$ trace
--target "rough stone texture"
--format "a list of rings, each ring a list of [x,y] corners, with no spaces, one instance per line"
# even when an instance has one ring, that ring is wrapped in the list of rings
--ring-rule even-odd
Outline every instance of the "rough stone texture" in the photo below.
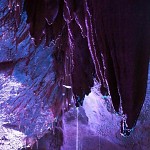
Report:
[[[149,75],[147,92],[146,99],[144,104],[139,118],[135,129],[132,133],[130,137],[125,138],[120,135],[120,121],[121,117],[113,113],[113,109],[111,105],[109,96],[106,98],[99,94],[97,87],[93,88],[92,93],[88,96],[85,99],[83,107],[80,107],[78,111],[78,117],[77,114],[77,108],[73,108],[67,113],[65,115],[63,119],[64,121],[63,127],[64,141],[62,148],[62,150],[107,150],[111,149],[120,150],[148,150],[150,146],[150,130],[149,126],[150,122],[150,101],[150,70]],[[12,129],[9,129],[1,126],[0,130],[0,136],[1,140],[0,149],[12,150],[16,150],[16,144],[19,148],[24,142],[23,141],[24,135]],[[38,141],[39,150],[55,150],[59,150],[49,145],[54,142],[51,140],[54,139],[57,143],[62,135],[56,137],[52,134],[48,133]],[[7,85],[10,83],[9,89],[6,85],[4,90],[8,92],[2,95],[3,87],[1,90],[1,97],[3,97],[2,101],[11,93],[12,98],[16,94],[11,92],[13,86],[16,91],[21,85],[15,83],[15,85],[8,78]],[[37,149],[37,145],[33,145],[33,149]],[[1,121],[1,125],[4,123],[2,119]],[[78,123],[78,131],[77,128],[77,121]],[[4,118],[1,115],[1,119]],[[60,140],[60,146],[62,143]],[[77,135],[78,132],[78,137]]]
[[[63,147],[62,150],[108,150],[112,149],[117,150],[148,150],[150,146],[150,126],[149,128],[150,122],[150,69],[150,65],[149,67],[149,75],[146,99],[139,117],[137,124],[130,137],[122,137],[120,134],[120,121],[121,117],[113,113],[113,109],[109,100],[109,98],[105,98],[100,95],[97,90],[93,89],[93,91],[90,95],[86,97],[84,103],[83,108],[79,108],[78,121],[79,125],[78,126],[78,145],[77,142],[77,113],[76,108],[72,109],[65,115],[64,120],[64,136],[65,142]]]
[[[29,27],[26,23],[26,15],[23,11],[20,18],[20,10],[22,10],[22,5],[20,0],[19,7],[16,4],[17,1],[10,0],[8,1],[0,1],[0,19],[5,22],[0,22],[1,26],[0,31],[0,36],[1,40],[0,45],[0,137],[1,141],[0,145],[0,149],[14,150],[26,144],[33,144],[38,138],[42,138],[38,142],[40,147],[38,148],[34,145],[34,149],[45,149],[50,150],[59,149],[62,142],[62,136],[61,131],[59,137],[48,132],[48,128],[52,127],[54,119],[52,111],[56,111],[60,109],[49,109],[54,103],[54,108],[62,108],[56,104],[61,103],[65,93],[65,91],[69,98],[70,94],[69,89],[59,86],[59,81],[54,80],[60,78],[54,73],[56,73],[53,69],[53,64],[58,65],[57,73],[61,74],[64,66],[59,64],[63,64],[60,56],[57,55],[61,53],[52,54],[53,48],[52,50],[53,44],[49,47],[45,47],[45,43],[40,41],[40,46],[35,46],[28,31]],[[93,91],[85,100],[83,108],[79,108],[78,116],[75,108],[71,109],[71,111],[66,114],[64,118],[64,127],[63,129],[65,141],[62,149],[66,150],[81,149],[89,150],[90,149],[112,149],[147,149],[150,147],[149,142],[149,123],[150,115],[149,117],[150,83],[150,79],[148,82],[147,97],[135,129],[129,138],[124,138],[120,136],[120,132],[119,130],[121,117],[115,115],[109,99],[109,97],[102,97],[94,88]],[[80,71],[80,78],[78,77],[78,73],[76,74],[78,78],[74,77],[74,82],[78,83],[75,89],[77,93],[81,93],[82,97],[84,97],[85,92],[81,92],[82,87],[78,87],[87,83],[82,78],[81,72],[83,73],[84,66],[78,70],[78,66],[82,63],[82,55],[85,59],[84,61],[87,65],[86,51],[82,54],[80,50],[84,47],[84,44],[79,40],[81,36],[76,35],[79,28],[73,24],[69,28],[76,29],[78,30],[72,30],[74,37],[81,45],[77,43],[78,54],[74,55],[76,62],[76,71]],[[93,81],[85,88],[88,94],[93,83]],[[91,73],[93,78],[93,73],[87,69],[85,77]],[[59,26],[57,27],[54,25],[56,32],[61,31]],[[13,6],[17,6],[16,10],[12,12]],[[26,135],[27,139],[24,142],[23,140]],[[64,43],[66,37],[64,35],[63,41]],[[66,63],[70,65],[70,60]],[[93,41],[89,43],[94,45]],[[81,57],[80,61],[76,60]],[[54,82],[58,84],[54,86]],[[56,139],[56,143],[52,141]],[[59,143],[56,149],[57,142]],[[69,29],[69,34],[72,34],[70,31]],[[21,22],[20,26],[17,25]],[[60,137],[60,143],[58,142]],[[91,80],[94,79],[90,77]],[[68,83],[70,84],[70,79]]]

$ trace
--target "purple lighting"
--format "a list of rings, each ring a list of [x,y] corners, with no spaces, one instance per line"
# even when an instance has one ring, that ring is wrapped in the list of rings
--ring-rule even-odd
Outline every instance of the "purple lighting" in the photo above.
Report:
[[[0,0],[0,149],[15,150],[50,150],[55,150],[59,149],[68,150],[78,149],[89,150],[108,149],[111,147],[114,149],[126,149],[149,148],[148,139],[149,110],[150,90],[149,76],[150,36],[150,1],[136,1],[130,2],[128,1],[94,0],[6,0]],[[142,141],[142,133],[146,141]]]

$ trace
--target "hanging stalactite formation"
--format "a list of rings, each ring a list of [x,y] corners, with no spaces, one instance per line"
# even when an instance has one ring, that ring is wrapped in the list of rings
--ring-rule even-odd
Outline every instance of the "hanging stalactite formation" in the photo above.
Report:
[[[12,44],[16,46],[8,46],[8,51],[12,50],[11,55],[6,57],[6,60],[1,60],[2,64],[12,61],[18,65],[22,63],[25,73],[32,79],[27,83],[29,88],[34,89],[34,95],[39,103],[43,110],[47,109],[51,109],[54,118],[60,117],[64,110],[67,111],[72,105],[74,100],[77,107],[82,104],[85,96],[89,94],[94,84],[94,78],[100,83],[100,92],[104,95],[110,94],[115,111],[123,116],[121,124],[121,131],[124,136],[129,135],[131,130],[135,125],[145,98],[147,81],[150,50],[149,41],[150,43],[150,2],[147,0],[143,3],[142,0],[134,1],[122,1],[118,0],[114,1],[108,0],[49,0],[10,0],[2,5],[6,6],[0,19],[1,33],[0,38],[4,38],[6,33],[11,32],[14,39]],[[20,103],[8,111],[13,111],[24,104]],[[44,68],[41,72],[37,70],[43,67],[43,65],[48,64],[48,68]],[[20,48],[25,48],[25,53],[20,54]],[[23,100],[25,93],[18,99]],[[24,46],[30,41],[28,48]],[[9,29],[3,31],[4,26]],[[28,98],[29,103],[33,98]],[[13,104],[18,102],[14,99]],[[30,84],[31,80],[35,81]]]
[[[46,27],[51,28],[53,38],[58,36],[58,31],[63,29],[65,25],[67,29],[69,48],[68,47],[69,59],[71,59],[70,66],[71,81],[73,89],[73,92],[77,100],[81,103],[84,95],[90,93],[90,88],[93,84],[92,80],[94,75],[101,84],[102,94],[107,93],[106,88],[109,88],[110,94],[112,98],[113,106],[117,113],[121,106],[124,117],[122,124],[126,127],[126,131],[122,131],[125,135],[135,124],[141,109],[145,97],[147,80],[149,59],[150,49],[149,45],[150,33],[149,24],[150,26],[149,7],[149,2],[144,2],[144,5],[141,1],[135,2],[123,2],[117,1],[113,2],[109,0],[105,1],[106,2],[100,1],[80,0],[82,1],[73,0],[43,1],[32,1],[26,0],[26,9],[28,16],[28,22],[30,25],[30,31],[32,36],[38,41],[42,36],[43,31],[45,31]],[[57,16],[61,17],[56,24]],[[55,28],[59,24],[59,30]],[[48,32],[44,32],[47,38]],[[30,4],[34,5],[34,10]],[[57,14],[61,12],[61,16]],[[67,49],[62,49],[67,52]],[[62,23],[61,20],[65,20]]]

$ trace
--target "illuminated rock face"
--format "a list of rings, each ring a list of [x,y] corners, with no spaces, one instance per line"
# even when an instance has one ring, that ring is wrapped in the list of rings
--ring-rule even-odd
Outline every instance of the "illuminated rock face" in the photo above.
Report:
[[[114,2],[107,1],[101,2],[86,0],[77,1],[63,0],[50,1],[32,0],[15,0],[8,0],[10,1],[0,2],[0,41],[0,79],[1,96],[0,100],[1,108],[1,120],[6,128],[13,128],[24,133],[27,137],[27,145],[31,145],[35,142],[37,138],[40,138],[47,133],[49,128],[53,128],[61,119],[63,112],[67,111],[74,105],[79,106],[83,104],[83,98],[90,93],[96,79],[100,86],[99,91],[105,96],[110,94],[113,104],[110,108],[111,113],[114,113],[113,106],[115,111],[125,115],[124,125],[128,124],[130,130],[135,124],[143,104],[146,91],[146,87],[148,70],[149,56],[149,28],[150,22],[149,15],[149,2],[142,3],[138,2],[134,2],[128,5],[128,2],[122,3],[118,1]],[[96,110],[96,114],[99,116],[98,106],[101,110],[102,108],[91,100],[91,105],[95,104]],[[113,125],[108,128],[114,129],[117,122],[114,118]],[[104,119],[110,122],[110,114]],[[88,114],[86,118],[92,119],[93,115]],[[98,123],[102,119],[92,120]],[[126,125],[123,133],[127,134]],[[121,112],[119,112],[120,104],[122,104]],[[118,122],[116,129],[121,124]],[[85,137],[85,141],[90,140]],[[60,142],[58,148],[63,143]],[[103,133],[107,132],[104,129]]]
[[[17,1],[12,1],[12,7],[7,2],[0,2],[1,10],[1,18],[2,22],[0,22],[0,39],[1,37],[0,46],[0,89],[1,87],[0,96],[0,110],[1,114],[0,119],[1,124],[7,132],[1,133],[2,137],[6,134],[8,139],[11,137],[8,137],[12,128],[16,130],[25,133],[23,134],[19,133],[21,138],[15,142],[23,141],[23,145],[30,145],[34,144],[37,138],[41,138],[44,134],[48,132],[48,129],[52,129],[54,125],[58,118],[56,118],[57,110],[53,109],[56,107],[60,110],[59,106],[57,103],[61,105],[63,97],[61,88],[59,88],[59,84],[56,80],[56,72],[52,69],[54,69],[54,56],[52,56],[54,48],[54,43],[50,47],[46,47],[42,43],[38,46],[35,46],[28,31],[28,26],[26,23],[26,13],[22,11],[21,1],[14,4]],[[21,145],[17,144],[14,146],[10,145],[5,149],[15,149]],[[12,137],[13,137],[17,137],[16,132],[12,133]],[[20,12],[16,12],[15,7],[20,8]],[[21,21],[16,27],[16,21]],[[6,128],[10,128],[8,132]],[[22,141],[24,137],[26,140]],[[16,139],[14,138],[14,142]],[[58,100],[57,95],[59,98]]]
[[[37,45],[41,42],[43,35],[47,41],[55,40],[58,52],[63,51],[64,56],[69,59],[64,61],[64,69],[68,68],[64,75],[65,76],[64,83],[65,82],[72,86],[72,91],[77,102],[76,106],[82,105],[83,97],[90,92],[90,89],[93,85],[94,76],[101,85],[101,93],[106,95],[108,90],[111,96],[113,105],[116,112],[123,114],[123,119],[121,124],[122,128],[121,132],[125,136],[129,135],[137,120],[145,98],[147,81],[150,50],[149,42],[150,36],[150,31],[149,27],[150,23],[150,18],[148,14],[150,13],[150,7],[149,2],[142,3],[142,1],[134,2],[122,2],[118,1],[114,2],[108,0],[104,2],[100,1],[82,0],[79,2],[75,0],[55,1],[48,2],[46,1],[33,1],[25,0],[25,9],[27,12],[27,21],[31,27],[29,28],[31,35],[35,38],[35,42]],[[31,7],[32,4],[35,8]],[[69,78],[67,74],[70,74]]]
[[[93,89],[91,93],[86,97],[84,101],[83,108],[79,108],[79,112],[78,119],[77,119],[77,115],[76,108],[70,110],[66,115],[64,121],[64,139],[65,143],[63,147],[63,150],[67,150],[76,149],[77,146],[83,150],[93,150],[93,149],[97,150],[101,149],[102,150],[107,150],[111,149],[120,150],[131,150],[135,149],[140,150],[147,150],[150,146],[149,140],[150,140],[149,134],[150,130],[149,126],[150,122],[150,112],[149,108],[150,104],[150,83],[150,67],[149,69],[149,77],[148,84],[147,93],[145,101],[135,128],[132,133],[129,137],[124,137],[120,135],[120,124],[121,116],[115,114],[113,111],[109,98],[105,98],[100,94],[96,94],[98,93],[97,89]],[[76,141],[77,135],[77,122],[78,120],[78,140],[77,139]]]

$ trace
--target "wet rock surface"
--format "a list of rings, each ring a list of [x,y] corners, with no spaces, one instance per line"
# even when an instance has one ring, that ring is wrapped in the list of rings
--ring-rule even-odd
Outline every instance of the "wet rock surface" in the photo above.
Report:
[[[143,105],[141,113],[136,126],[129,137],[124,137],[120,135],[120,124],[121,116],[119,116],[110,111],[112,106],[109,98],[103,98],[103,96],[99,94],[97,90],[93,90],[93,92],[86,97],[82,108],[79,108],[78,121],[77,118],[77,112],[76,108],[73,109],[65,115],[64,120],[64,146],[61,148],[64,150],[112,150],[110,149],[119,150],[148,150],[150,146],[150,126],[149,128],[150,122],[150,67],[149,70],[149,75],[147,87],[147,92],[144,105]],[[81,113],[80,109],[81,110],[86,113]],[[84,124],[85,123],[88,119],[88,123]],[[78,123],[78,130],[77,127],[77,121]],[[78,137],[77,135],[78,132]]]
[[[117,116],[112,110],[111,102],[109,97],[103,97],[96,88],[93,88],[92,93],[86,96],[83,106],[78,108],[78,114],[75,107],[71,108],[69,112],[65,113],[63,120],[62,131],[60,132],[56,132],[56,134],[50,133],[45,134],[35,145],[34,143],[33,149],[37,150],[59,150],[60,148],[63,150],[106,150],[112,148],[116,150],[148,150],[150,146],[150,126],[149,128],[150,122],[150,98],[149,100],[150,92],[150,72],[149,77],[146,98],[140,116],[138,120],[137,125],[129,137],[122,137],[120,134],[120,122],[121,116]],[[16,128],[10,128],[6,126],[2,126],[4,122],[1,119],[0,138],[1,138],[0,149],[15,150],[15,144],[19,149],[19,145],[25,145],[24,141],[25,135],[14,130]],[[3,95],[3,98],[7,98],[6,95]],[[63,139],[62,137],[62,133],[63,131]],[[9,83],[7,79],[7,84]],[[12,90],[8,90],[8,92]]]
[[[33,149],[48,150],[60,149],[63,141],[62,134],[63,131],[64,143],[62,149],[67,150],[94,149],[94,150],[114,148],[115,149],[129,149],[144,150],[149,149],[150,145],[149,133],[150,115],[150,72],[149,74],[148,85],[146,97],[138,122],[130,137],[125,138],[120,135],[120,124],[121,116],[115,116],[110,97],[100,95],[99,88],[92,89],[92,94],[90,90],[94,82],[93,78],[96,77],[101,85],[102,93],[107,93],[105,76],[103,62],[103,55],[101,59],[99,49],[103,50],[108,72],[107,75],[112,93],[117,92],[115,78],[111,78],[114,70],[117,72],[122,71],[117,75],[121,75],[126,90],[129,94],[121,93],[126,97],[127,103],[124,107],[131,117],[129,123],[136,121],[137,116],[131,116],[134,112],[133,103],[137,105],[135,115],[140,111],[140,105],[144,99],[139,100],[138,94],[145,89],[146,69],[144,63],[148,55],[141,56],[141,49],[148,50],[149,44],[147,44],[147,38],[149,41],[149,34],[142,34],[149,30],[149,22],[147,23],[144,16],[148,14],[150,5],[143,5],[139,2],[136,6],[140,9],[141,15],[135,16],[133,11],[137,12],[137,8],[130,9],[132,5],[125,7],[122,3],[113,8],[110,4],[116,5],[108,0],[103,2],[101,11],[105,14],[107,18],[105,24],[101,24],[103,19],[102,13],[95,13],[98,22],[101,17],[101,23],[97,22],[97,33],[106,29],[106,33],[110,41],[105,37],[105,33],[100,33],[105,44],[101,47],[101,39],[96,39],[96,35],[92,33],[96,27],[91,18],[93,11],[99,11],[99,5],[95,5],[95,9],[91,7],[94,1],[80,1],[75,9],[72,1],[53,1],[53,8],[47,10],[47,5],[52,5],[46,1],[37,0],[33,2],[26,0],[26,12],[23,11],[23,4],[24,0],[9,0],[7,1],[0,1],[0,60],[0,149],[15,150],[23,146],[27,146],[33,145]],[[67,110],[70,108],[73,92],[76,100],[74,105],[78,106],[83,103],[83,106],[77,109],[73,107],[68,113],[64,114],[63,120],[63,124],[56,134],[49,132],[49,128],[53,128],[54,123],[60,115],[61,110]],[[128,76],[128,86],[135,79],[138,85],[131,89],[126,86],[126,78],[124,75]],[[111,24],[111,22],[117,13],[110,13],[111,8],[115,12],[121,11],[121,17]],[[109,49],[112,45],[113,54],[111,60],[104,51]],[[121,47],[122,52],[126,49],[126,55],[122,56],[123,52],[115,53],[115,47]],[[118,109],[119,98],[112,97],[115,108]],[[131,100],[127,99],[136,87],[139,89],[133,94],[136,98]],[[125,27],[124,20],[121,28],[118,28],[118,20],[120,26],[124,17],[126,18],[126,27],[130,24],[132,28]],[[131,10],[131,16],[121,10],[120,7]],[[85,99],[84,104],[83,100],[87,93],[91,93]],[[125,41],[118,41],[122,35]],[[135,45],[135,55],[131,54]],[[113,70],[111,61],[116,65]],[[99,25],[102,25],[103,30],[99,30]],[[126,67],[124,61],[129,59],[130,63],[126,62]],[[119,65],[125,69],[120,70],[118,65]],[[35,5],[34,10],[30,4]],[[138,66],[135,71],[133,66]],[[142,30],[142,32],[137,32],[138,29]],[[134,33],[141,35],[137,37]],[[135,65],[133,59],[137,60]],[[48,16],[51,11],[52,16]],[[31,24],[26,25],[26,21]],[[119,34],[122,29],[123,34]],[[136,50],[138,46],[139,54]],[[143,86],[138,86],[143,82]],[[43,6],[44,2],[48,4]],[[136,21],[141,22],[139,25]],[[142,27],[146,24],[146,28]],[[142,74],[144,80],[141,79]],[[108,8],[107,2],[110,7]]]

